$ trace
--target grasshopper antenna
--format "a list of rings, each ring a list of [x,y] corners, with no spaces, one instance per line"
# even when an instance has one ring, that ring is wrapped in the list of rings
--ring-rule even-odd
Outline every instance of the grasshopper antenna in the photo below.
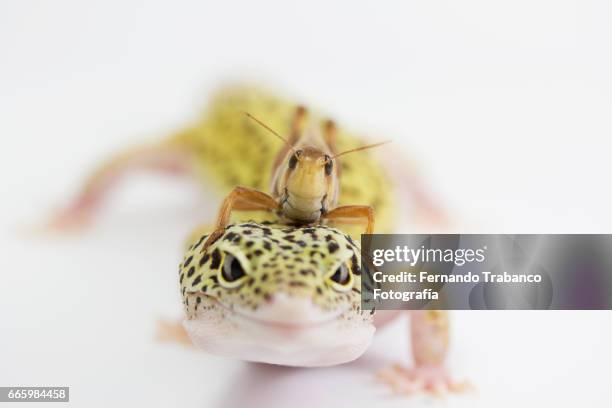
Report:
[[[288,141],[277,132],[271,128],[263,122],[248,112],[244,111],[242,112],[250,119],[254,121],[258,124],[264,128],[288,145],[291,150],[294,151],[293,147],[290,145]]]
[[[389,141],[385,141],[374,144],[363,146],[345,151],[337,154],[332,157],[332,159],[334,159],[346,154],[355,152],[369,149],[383,145],[391,142],[391,140],[387,140]]]

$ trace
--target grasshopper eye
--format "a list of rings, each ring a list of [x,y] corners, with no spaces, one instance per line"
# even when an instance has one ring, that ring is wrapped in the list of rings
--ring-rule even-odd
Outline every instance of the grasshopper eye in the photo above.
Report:
[[[339,291],[345,291],[349,290],[352,286],[353,281],[352,276],[348,267],[345,263],[341,264],[329,278],[332,282],[332,286]]]
[[[333,162],[330,156],[326,155],[325,156],[325,164],[324,166],[326,175],[329,176],[332,174],[333,166]]]
[[[301,150],[297,150],[290,158],[289,160],[288,167],[292,170],[296,168],[299,157],[301,154]]]
[[[230,254],[226,254],[219,279],[220,284],[228,288],[234,288],[240,286],[243,282],[246,274],[239,260]]]

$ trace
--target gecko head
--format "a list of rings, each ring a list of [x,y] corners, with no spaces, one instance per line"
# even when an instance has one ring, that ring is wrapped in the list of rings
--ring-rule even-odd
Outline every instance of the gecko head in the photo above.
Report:
[[[202,253],[201,248],[205,235],[191,246],[180,266],[180,281],[186,315],[184,325],[195,345],[211,353],[252,361],[294,366],[320,366],[338,364],[353,360],[362,354],[370,343],[374,330],[372,312],[361,310],[361,279],[359,247],[350,237],[335,229],[323,226],[301,228],[284,226],[245,223],[227,227],[223,235]]]

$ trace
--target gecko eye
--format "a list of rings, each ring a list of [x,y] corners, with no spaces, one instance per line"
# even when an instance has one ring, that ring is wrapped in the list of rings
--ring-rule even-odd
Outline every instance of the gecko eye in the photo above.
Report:
[[[325,173],[328,177],[329,176],[332,174],[333,166],[333,162],[330,156],[326,155],[325,156]]]
[[[345,263],[341,264],[329,278],[332,282],[332,286],[339,291],[345,291],[350,289],[352,285],[352,275],[349,270],[349,269]]]
[[[231,288],[236,287],[242,284],[242,278],[246,276],[244,269],[241,264],[240,261],[230,254],[226,254],[222,268],[219,281],[224,286]]]
[[[297,165],[297,163],[301,154],[301,150],[298,150],[290,157],[288,165],[291,170],[295,169]]]

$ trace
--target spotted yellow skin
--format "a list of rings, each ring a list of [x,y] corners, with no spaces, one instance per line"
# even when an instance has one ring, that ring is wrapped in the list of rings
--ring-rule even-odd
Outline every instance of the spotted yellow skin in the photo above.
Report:
[[[290,296],[311,299],[323,312],[344,309],[342,320],[361,319],[371,322],[373,311],[360,311],[361,278],[360,251],[358,244],[349,236],[334,228],[323,226],[300,228],[267,223],[261,224],[249,222],[227,226],[223,235],[203,252],[202,247],[207,235],[202,235],[191,245],[179,267],[179,278],[185,311],[188,318],[194,318],[202,307],[219,307],[209,300],[219,302],[229,309],[238,308],[256,310],[276,293],[284,293]],[[221,271],[228,261],[228,256],[235,258],[243,267],[246,276],[235,282],[226,282]],[[338,284],[331,277],[343,264],[349,274],[346,284]]]
[[[208,186],[212,185],[223,197],[238,185],[269,192],[274,160],[283,143],[246,116],[243,112],[249,112],[281,134],[288,135],[290,124],[297,102],[281,99],[258,88],[245,86],[234,86],[222,90],[214,97],[199,122],[175,137],[174,142],[187,148],[197,175]],[[381,164],[372,151],[361,151],[338,158],[340,169],[340,193],[338,205],[367,205],[373,207],[376,214],[376,232],[392,232],[397,210],[393,184]],[[361,146],[371,142],[348,133],[340,126],[337,138],[338,152]],[[363,227],[358,229],[347,226],[336,225],[356,235],[363,231]],[[254,218],[261,220],[270,217]],[[315,113],[310,116],[321,117]],[[255,217],[249,213],[249,218]]]

